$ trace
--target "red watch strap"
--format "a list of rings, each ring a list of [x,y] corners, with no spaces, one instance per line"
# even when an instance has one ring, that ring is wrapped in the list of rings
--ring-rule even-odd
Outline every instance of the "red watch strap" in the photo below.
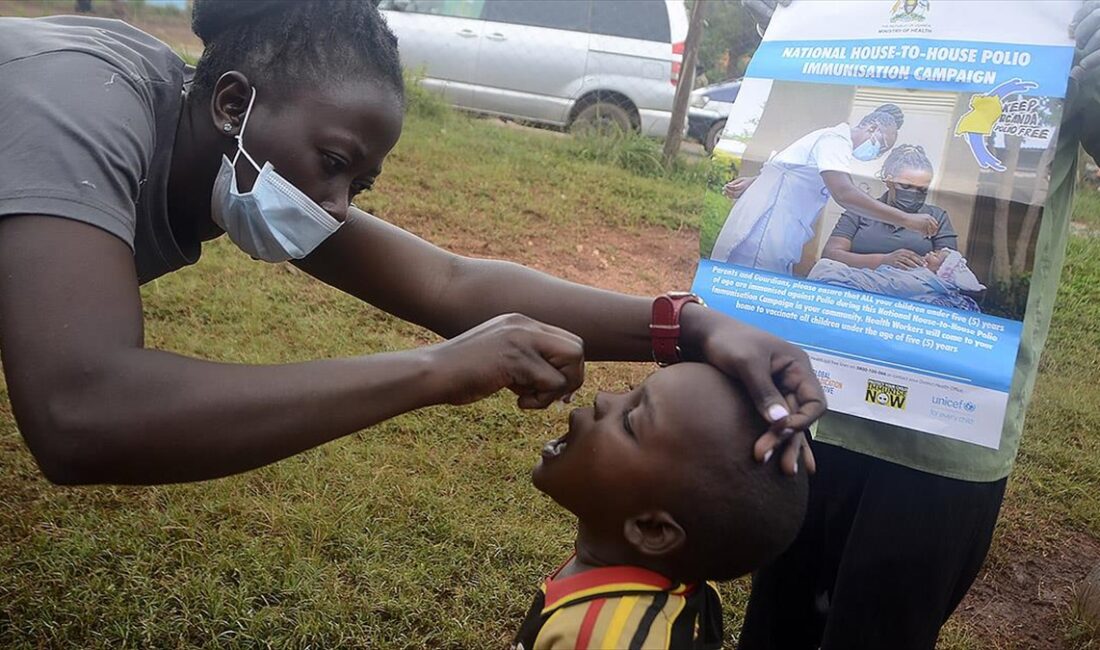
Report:
[[[683,292],[668,292],[670,293],[656,297],[653,303],[650,328],[654,361],[663,366],[670,365],[682,361],[680,346],[680,314],[683,306],[689,303],[704,304],[702,300],[694,294]]]

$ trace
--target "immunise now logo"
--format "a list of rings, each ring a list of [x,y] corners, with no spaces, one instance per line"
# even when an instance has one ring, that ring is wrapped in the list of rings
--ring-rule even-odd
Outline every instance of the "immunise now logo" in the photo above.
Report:
[[[865,399],[868,403],[875,404],[884,407],[905,410],[907,399],[908,387],[881,381],[869,379],[867,383],[867,388]]]

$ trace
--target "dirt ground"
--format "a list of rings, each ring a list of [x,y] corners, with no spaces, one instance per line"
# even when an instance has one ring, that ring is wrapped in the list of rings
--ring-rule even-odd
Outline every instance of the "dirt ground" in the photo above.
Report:
[[[1095,566],[1100,555],[1100,542],[1087,535],[1072,532],[1053,547],[1034,555],[1026,555],[1008,563],[988,563],[971,589],[956,614],[971,627],[977,637],[998,642],[1000,646],[1033,649],[1062,648],[1061,624],[1071,611],[1076,583]]]

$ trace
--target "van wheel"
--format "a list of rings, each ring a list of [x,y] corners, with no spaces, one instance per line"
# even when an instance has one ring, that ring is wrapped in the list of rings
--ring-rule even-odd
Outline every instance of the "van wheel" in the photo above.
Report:
[[[719,120],[713,124],[708,131],[703,143],[704,148],[707,154],[712,154],[725,128],[726,120]]]
[[[570,126],[570,132],[575,133],[593,133],[603,135],[611,135],[632,130],[631,116],[627,110],[617,104],[600,101],[596,101],[580,109]]]

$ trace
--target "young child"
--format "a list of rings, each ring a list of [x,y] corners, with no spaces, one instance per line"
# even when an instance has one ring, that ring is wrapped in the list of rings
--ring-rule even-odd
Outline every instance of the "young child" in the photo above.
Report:
[[[705,580],[727,580],[743,575],[778,555],[794,539],[806,511],[807,487],[804,473],[791,477],[783,475],[775,462],[760,464],[753,459],[753,443],[766,426],[741,387],[709,365],[684,363],[657,370],[639,387],[623,394],[598,393],[594,407],[573,410],[567,434],[546,444],[532,475],[535,486],[579,518],[574,555],[543,583],[513,643],[513,650],[584,649],[720,648],[722,643],[721,611],[717,593]]]
[[[986,289],[968,267],[966,259],[957,251],[942,247],[923,256],[923,266],[910,269],[904,269],[884,264],[874,269],[854,268],[833,259],[823,258],[816,263],[808,275],[808,279],[870,292],[968,311],[980,311],[978,304],[962,291],[979,292]]]

